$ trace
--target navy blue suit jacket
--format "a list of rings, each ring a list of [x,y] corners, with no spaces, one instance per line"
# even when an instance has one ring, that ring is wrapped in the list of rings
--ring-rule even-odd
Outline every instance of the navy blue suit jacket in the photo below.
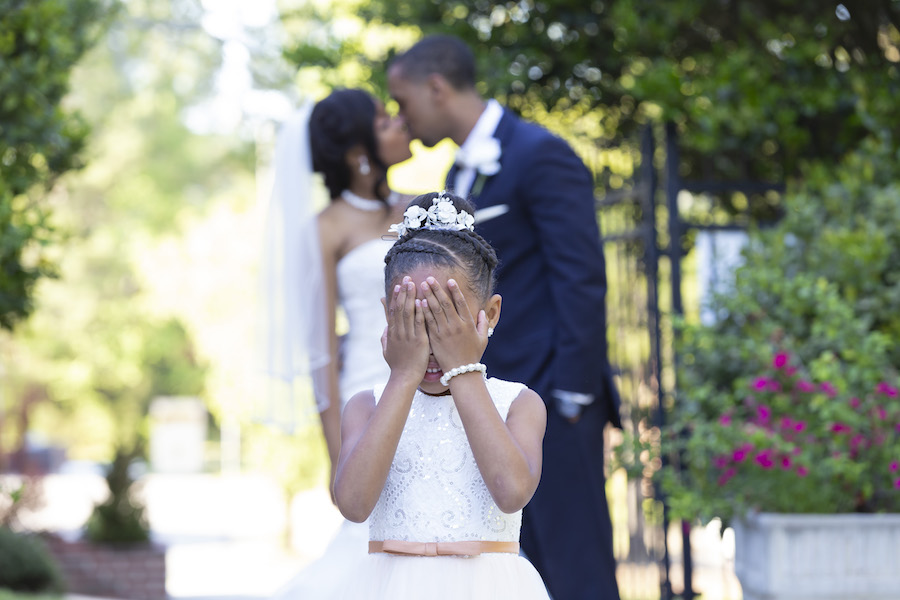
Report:
[[[620,427],[619,402],[607,356],[605,296],[606,278],[593,195],[593,182],[589,171],[567,143],[540,126],[521,120],[506,109],[494,135],[501,143],[500,172],[484,180],[480,193],[468,195],[476,206],[477,215],[493,211],[496,216],[476,219],[475,230],[494,246],[500,258],[496,290],[503,298],[501,318],[483,359],[492,376],[525,383],[552,405],[552,389],[593,394],[598,405],[590,413]],[[447,173],[448,189],[452,189],[456,168]]]

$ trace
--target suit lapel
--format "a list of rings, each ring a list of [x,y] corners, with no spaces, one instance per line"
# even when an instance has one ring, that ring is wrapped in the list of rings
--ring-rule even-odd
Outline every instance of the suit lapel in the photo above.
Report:
[[[454,163],[451,167],[446,176],[445,183],[445,189],[455,193],[455,183],[456,177],[458,170],[458,166]]]
[[[502,116],[492,136],[500,142],[501,152],[500,158],[501,170],[496,174],[485,179],[478,195],[472,197],[478,206],[478,199],[485,195],[486,190],[494,179],[503,171],[505,152],[507,145],[511,139],[515,125],[516,117],[510,110],[504,107]],[[451,171],[455,176],[455,166]],[[476,182],[481,175],[476,175]]]

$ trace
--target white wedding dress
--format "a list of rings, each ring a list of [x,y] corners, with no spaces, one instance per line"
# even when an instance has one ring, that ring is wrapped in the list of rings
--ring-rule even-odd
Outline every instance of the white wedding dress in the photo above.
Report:
[[[407,542],[450,542],[473,541],[519,542],[522,510],[506,514],[497,507],[479,471],[452,395],[431,396],[417,390],[383,491],[369,519],[369,534],[372,541],[397,540]],[[347,600],[417,600],[426,598],[430,600],[549,600],[541,576],[527,559],[515,553],[493,552],[470,557],[454,556],[415,556],[373,553],[348,572],[339,598]],[[487,380],[487,388],[501,417],[505,420],[512,403],[526,386],[492,378]],[[376,403],[384,386],[374,388]]]
[[[336,269],[339,302],[346,314],[350,329],[341,344],[340,388],[342,408],[354,394],[386,382],[390,371],[383,357],[381,339],[386,322],[381,299],[384,295],[384,257],[394,242],[377,238],[363,243],[349,251],[338,263]],[[359,524],[345,520],[321,557],[307,566],[274,596],[274,600],[322,600],[334,598],[338,587],[349,576],[358,569],[357,565],[367,557],[369,534],[367,522]]]

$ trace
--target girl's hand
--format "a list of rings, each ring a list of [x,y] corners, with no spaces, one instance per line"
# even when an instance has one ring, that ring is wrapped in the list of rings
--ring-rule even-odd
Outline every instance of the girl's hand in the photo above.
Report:
[[[424,319],[424,312],[420,302],[416,298],[415,285],[409,277],[404,277],[402,283],[395,286],[388,305],[388,324],[382,339],[384,357],[393,374],[411,378],[417,385],[424,376],[429,358],[429,342]]]
[[[446,291],[435,278],[429,277],[421,285],[424,296],[422,303],[425,324],[431,344],[431,350],[441,368],[445,371],[462,365],[477,362],[481,359],[487,344],[487,319],[483,310],[479,310],[476,322],[472,315],[461,289],[455,280],[449,278]]]

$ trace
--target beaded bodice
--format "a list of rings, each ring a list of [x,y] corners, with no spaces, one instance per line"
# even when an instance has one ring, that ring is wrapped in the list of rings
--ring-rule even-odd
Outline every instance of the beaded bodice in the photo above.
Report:
[[[438,542],[471,540],[518,541],[521,524],[521,510],[508,514],[501,511],[494,502],[480,474],[452,396],[429,396],[417,390],[384,488],[369,520],[371,540],[399,540],[423,542]],[[501,417],[505,420],[510,406],[525,386],[521,384],[491,378],[486,380],[488,390]],[[374,389],[376,401],[380,398],[384,386],[379,386]]]

